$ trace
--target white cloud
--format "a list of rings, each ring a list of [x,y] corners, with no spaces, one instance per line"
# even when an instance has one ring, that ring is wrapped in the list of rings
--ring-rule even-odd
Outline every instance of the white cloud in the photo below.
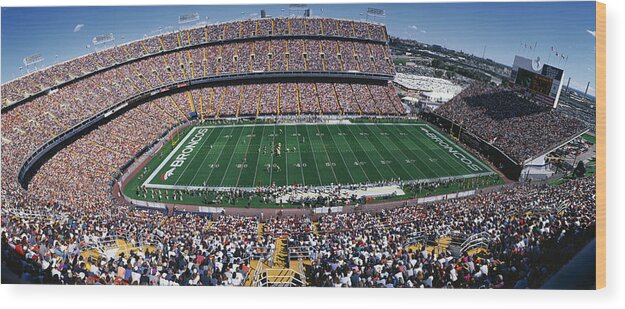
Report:
[[[84,24],[78,24],[74,27],[73,32],[77,33],[76,32],[82,31],[81,30],[84,26]]]
[[[594,37],[596,37],[596,31],[592,31],[588,29],[586,31],[591,35]]]
[[[418,26],[414,25],[410,25],[409,27],[408,25],[408,29],[419,32],[424,34],[427,33],[426,30],[422,29],[421,30]]]

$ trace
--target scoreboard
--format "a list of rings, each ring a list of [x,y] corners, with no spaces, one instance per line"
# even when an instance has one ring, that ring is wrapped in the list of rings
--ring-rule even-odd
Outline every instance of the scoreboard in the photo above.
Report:
[[[534,72],[531,72],[525,69],[519,68],[516,79],[515,83],[532,91],[540,93],[544,95],[549,95],[551,91],[552,79],[541,75]]]
[[[562,84],[561,83],[563,76],[563,70],[546,64],[539,68],[534,68],[534,61],[520,56],[516,56],[513,65],[511,77],[514,83],[519,87],[528,91],[535,96],[538,101],[550,106],[556,107],[558,102]]]

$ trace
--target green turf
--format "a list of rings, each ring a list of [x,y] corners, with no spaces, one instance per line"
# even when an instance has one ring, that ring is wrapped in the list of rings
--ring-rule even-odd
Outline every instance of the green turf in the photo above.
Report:
[[[139,183],[151,187],[169,188],[198,187],[238,187],[253,188],[258,186],[299,184],[317,186],[334,184],[369,183],[394,179],[409,180],[432,179],[478,174],[493,173],[488,167],[427,125],[419,123],[401,124],[389,123],[335,124],[296,125],[268,124],[208,126],[198,126],[190,129],[179,141],[172,153],[171,146],[166,146],[150,163]],[[174,168],[172,164],[186,148],[188,152],[183,162]],[[271,145],[279,145],[282,151],[280,156],[270,154]],[[449,145],[456,156],[433,140],[432,136],[440,139],[445,145]],[[198,140],[191,151],[192,139],[197,136]],[[165,180],[164,174],[168,171],[173,171]],[[431,136],[427,136],[422,130],[429,130]],[[464,157],[464,163],[457,157]]]
[[[582,138],[588,142],[594,144],[596,143],[596,137],[593,135],[586,133],[582,135]]]
[[[596,174],[596,160],[594,159],[590,159],[585,165],[586,170],[585,175],[586,176],[588,176]]]
[[[567,182],[569,179],[565,177],[560,178],[547,181],[547,184],[551,186],[556,187],[561,185]]]

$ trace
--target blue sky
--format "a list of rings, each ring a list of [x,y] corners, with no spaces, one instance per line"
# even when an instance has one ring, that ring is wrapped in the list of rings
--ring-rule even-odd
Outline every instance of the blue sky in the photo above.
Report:
[[[486,45],[486,57],[510,66],[516,54],[534,58],[565,69],[565,79],[572,77],[571,86],[583,90],[587,82],[591,82],[590,93],[594,95],[595,79],[595,2],[521,2],[516,3],[445,3],[385,4],[330,4],[310,5],[313,15],[357,19],[365,18],[361,15],[369,6],[386,10],[386,17],[375,19],[386,24],[391,35],[418,40],[425,43],[436,44],[481,56]],[[2,8],[1,68],[1,81],[5,82],[23,74],[19,69],[25,56],[40,52],[44,56],[46,65],[76,57],[90,51],[86,47],[95,35],[111,32],[115,35],[117,43],[138,39],[162,27],[171,26],[176,28],[179,15],[197,12],[202,19],[212,23],[245,17],[255,16],[264,8],[272,16],[289,14],[287,5],[240,5],[236,6],[170,6],[64,7]],[[568,56],[567,62],[550,54],[552,45],[558,52]],[[524,48],[521,43],[537,47],[532,49]]]

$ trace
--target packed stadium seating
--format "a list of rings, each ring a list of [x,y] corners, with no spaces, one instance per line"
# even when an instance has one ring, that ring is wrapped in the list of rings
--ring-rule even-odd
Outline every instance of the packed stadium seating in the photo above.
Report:
[[[154,131],[154,135],[140,136],[133,140],[144,141],[137,149],[125,149],[125,160],[117,160],[106,169],[113,170],[129,159],[141,148],[168,127],[176,123],[186,120],[191,112],[196,112],[202,117],[225,117],[253,115],[292,114],[304,113],[319,114],[360,114],[360,110],[370,109],[371,113],[398,114],[398,99],[384,93],[394,91],[387,86],[371,84],[367,85],[357,85],[338,83],[304,83],[283,83],[253,84],[237,86],[207,87],[158,98],[115,120],[122,128],[116,129],[118,137],[124,136],[123,131],[135,124],[142,123],[146,133]],[[95,112],[106,106],[106,98],[115,98],[115,92],[112,93],[103,88],[94,88],[93,92],[85,94],[85,99],[75,98],[68,99],[64,104],[56,104],[50,101],[58,95],[60,100],[65,100],[62,92],[58,92],[28,105],[18,107],[3,116],[3,151],[2,160],[3,188],[16,189],[15,177],[22,161],[41,144],[67,129],[79,121],[81,112]],[[82,145],[89,146],[93,144],[105,146],[111,141],[108,133],[92,139],[88,137],[98,131],[94,131],[84,139],[78,141],[70,146]],[[353,96],[356,92],[351,91],[352,86],[361,91],[383,95],[375,96],[368,95],[357,101]],[[109,147],[99,147],[106,153],[108,158],[117,154],[106,150],[124,148],[130,146],[118,143]],[[134,115],[150,116],[157,120],[152,123],[146,119],[138,121],[130,121]],[[132,89],[118,88],[130,95]],[[68,155],[82,152],[63,150]],[[80,103],[81,109],[72,108]],[[146,126],[153,123],[156,127]],[[344,91],[333,91],[337,88]]]
[[[3,236],[3,259],[21,271],[21,276],[31,282],[75,284],[212,285],[242,285],[250,274],[249,257],[260,247],[271,249],[275,237],[288,237],[289,241],[310,246],[313,263],[309,284],[315,286],[358,287],[469,287],[509,288],[538,287],[594,230],[595,187],[593,178],[571,181],[557,188],[521,186],[468,199],[443,201],[423,206],[407,206],[375,213],[321,215],[316,233],[308,216],[268,218],[259,236],[259,218],[221,215],[217,220],[189,214],[166,214],[156,211],[130,210],[119,204],[110,194],[110,179],[120,166],[149,141],[184,117],[169,100],[167,96],[140,106],[101,126],[54,155],[35,176],[27,193],[3,190],[3,200],[10,201],[3,210],[16,215],[7,216]],[[494,236],[495,245],[490,248],[490,256],[466,255],[456,258],[446,251],[437,253],[425,250],[425,242],[413,243],[409,237],[416,232],[442,237],[454,233],[472,234],[486,232]],[[82,253],[103,238],[120,235],[129,232],[123,239],[140,248],[144,244],[152,244],[151,249],[133,251],[124,258],[86,258]],[[28,229],[29,223],[52,214],[60,216],[57,222],[49,221],[36,230]],[[542,201],[530,216],[517,216],[528,211],[532,201]],[[549,254],[554,247],[569,248],[558,255]],[[167,267],[157,268],[152,265],[166,263]],[[557,206],[568,205],[564,212]],[[539,242],[542,250],[535,250]]]
[[[511,90],[475,84],[463,90],[460,94],[438,108],[435,113],[459,124],[466,130],[475,134],[484,140],[499,148],[518,162],[522,162],[552,149],[564,140],[582,132],[586,127],[581,121],[565,116],[551,109],[529,101]]]
[[[14,178],[21,162],[41,144],[104,109],[129,97],[172,83],[230,73],[244,73],[274,71],[299,71],[312,72],[361,70],[372,73],[393,74],[384,30],[375,30],[380,26],[372,24],[358,26],[359,31],[354,32],[352,22],[322,19],[278,18],[253,20],[215,25],[152,37],[111,48],[50,67],[2,85],[3,105],[20,100],[24,93],[34,94],[57,84],[91,72],[99,72],[63,86],[47,94],[30,100],[3,114],[2,124],[4,153],[2,157],[3,188],[14,188],[15,182],[6,180]],[[167,118],[167,123],[183,121],[194,111],[204,117],[218,117],[299,114],[400,114],[402,109],[396,95],[373,98],[369,94],[356,98],[350,83],[316,83],[294,82],[203,88],[154,100],[148,107],[152,113]],[[394,92],[393,88],[374,84],[353,86],[368,93]],[[249,41],[222,41],[224,37],[228,39],[243,37],[254,37]],[[368,39],[356,44],[339,38]],[[293,35],[304,35],[310,32],[313,37],[288,38]],[[180,46],[192,46],[188,49],[177,50]],[[345,94],[337,88],[351,90]],[[208,42],[215,44],[195,46]],[[360,65],[359,60],[369,64]]]
[[[306,71],[304,57],[284,57],[289,42],[285,40],[270,40],[258,45],[264,49],[266,43],[268,50],[272,51],[273,57],[263,56],[255,49],[254,63],[244,62],[252,58],[234,57],[235,53],[243,54],[240,50],[248,50],[251,44],[228,43],[219,48],[211,47],[171,53],[138,61],[111,69],[70,84],[54,92],[28,102],[27,106],[19,106],[11,113],[6,114],[2,129],[12,135],[18,128],[10,118],[26,113],[31,119],[47,112],[53,117],[64,122],[64,127],[70,127],[98,111],[135,94],[148,91],[173,82],[182,82],[189,79],[213,74],[250,69],[254,70],[287,70],[291,68]],[[370,107],[374,104],[369,95],[358,93],[360,99],[365,107],[358,111],[366,114],[395,113],[400,111],[398,101],[395,97],[388,98],[395,107],[389,110]],[[61,133],[61,129],[57,130],[53,127],[36,125],[34,129],[50,131],[47,135],[36,131],[23,133],[24,137],[33,136],[41,138],[40,142],[54,134]],[[324,113],[340,113],[337,103],[323,104],[332,101],[332,93],[325,93],[320,99]],[[331,61],[339,61],[336,57],[326,57],[322,64],[332,70],[340,70],[341,64],[330,64]],[[278,114],[278,108],[269,104],[260,114]],[[300,112],[287,103],[282,114]],[[224,115],[234,115],[233,109],[224,109]],[[20,136],[17,132],[18,136],[7,136],[8,139],[18,141]],[[352,70],[355,65],[352,57],[347,57],[349,61]],[[357,109],[347,109],[344,113],[356,113]],[[215,58],[217,56],[218,61],[214,62],[206,60]],[[254,107],[246,106],[244,110],[253,110]],[[319,111],[313,108],[305,111]],[[332,42],[339,45],[345,42]],[[237,58],[236,65],[232,62]],[[268,98],[260,103],[271,100]],[[377,92],[377,86],[372,90]],[[82,91],[89,88],[92,91]],[[300,98],[306,95],[300,93]],[[329,90],[323,86],[322,90]]]
[[[371,23],[325,18],[280,18],[245,20],[168,33],[125,44],[69,61],[2,85],[3,107],[71,79],[96,72],[42,96],[16,104],[2,114],[2,261],[25,282],[71,284],[202,285],[243,285],[253,273],[254,253],[276,250],[277,240],[310,248],[309,285],[344,287],[423,287],[486,288],[537,287],[565,261],[595,230],[595,183],[593,178],[574,179],[558,187],[514,186],[499,192],[485,193],[463,199],[400,207],[379,212],[361,212],[319,215],[315,223],[309,215],[264,217],[217,214],[206,216],[178,211],[141,210],[123,203],[112,188],[122,169],[141,151],[197,112],[200,119],[268,115],[400,115],[404,111],[392,85],[382,81],[297,78],[206,85],[160,94],[87,131],[42,162],[26,190],[17,181],[18,172],[25,159],[42,144],[96,113],[135,95],[156,90],[168,84],[230,73],[297,71],[307,72],[356,71],[387,75],[394,74],[383,26]],[[517,146],[525,142],[533,153],[552,140],[536,141],[539,130],[555,130],[554,125],[563,125],[562,131],[578,128],[545,110],[526,115],[523,101],[514,113],[513,131],[504,136],[488,127],[508,121],[501,111],[494,117],[488,111],[468,109],[467,104],[483,104],[496,110],[498,100],[521,100],[477,85],[441,108],[442,115],[472,113],[478,123],[465,123],[468,129],[495,142],[517,158],[528,155]],[[493,237],[488,255],[453,255],[450,250],[427,251],[428,238],[413,240],[415,232],[435,239],[460,234],[467,236],[486,232]],[[102,248],[110,239],[131,249],[122,255],[107,256]],[[264,188],[248,194],[274,196],[285,188]],[[151,189],[144,194],[170,200],[170,192]],[[517,136],[529,123],[539,121],[540,126],[525,136]],[[332,187],[326,200],[334,200],[340,190]],[[541,201],[529,215],[526,210],[532,201]],[[475,95],[486,99],[472,103]]]
[[[367,40],[368,43],[359,44],[359,54],[369,54],[363,50],[369,44],[372,51],[380,49],[379,45],[387,41],[385,26],[366,22],[318,18],[277,17],[269,19],[247,20],[209,25],[193,29],[166,33],[116,46],[37,71],[2,85],[3,100],[2,107],[12,104],[37,93],[81,76],[147,56],[191,46],[245,38],[256,38],[300,36],[318,36]],[[305,41],[294,39],[276,40],[275,52],[285,52],[287,41],[294,41],[295,50]],[[242,42],[241,51],[238,55],[243,66],[250,58],[241,55],[247,55],[255,43],[251,42]],[[231,65],[231,56],[238,53],[234,43],[225,48],[227,53],[220,56]],[[294,66],[290,71],[302,66],[302,53],[291,52]],[[393,71],[387,58],[386,67],[380,70],[388,74]],[[351,53],[348,62],[349,70],[354,69],[353,56]],[[276,70],[286,70],[281,61],[277,60]],[[382,56],[387,57],[389,52],[373,54],[374,59]],[[347,42],[341,41],[340,45],[347,49],[351,48]],[[204,59],[196,58],[194,62],[198,65]],[[323,69],[317,66],[307,70]],[[213,64],[213,58],[205,58],[211,60],[209,65]],[[154,62],[160,64],[165,59]],[[177,74],[178,70],[173,70],[172,74]],[[374,70],[364,70],[369,73]],[[214,73],[213,69],[207,72]],[[283,58],[282,54],[277,58]],[[161,69],[161,65],[155,67]]]
[[[44,195],[45,199],[34,203],[7,206],[6,211],[27,210],[30,217],[15,215],[9,217],[8,229],[2,235],[4,260],[22,270],[22,277],[35,282],[73,284],[212,285],[242,285],[250,273],[249,258],[260,246],[271,250],[275,237],[287,237],[290,243],[309,246],[313,263],[309,282],[311,286],[358,287],[513,288],[538,287],[594,233],[595,191],[593,178],[571,181],[560,187],[542,187],[520,186],[467,199],[442,201],[427,205],[402,207],[375,213],[362,212],[327,215],[319,217],[319,231],[315,231],[308,216],[270,218],[265,221],[263,231],[259,233],[259,219],[255,217],[221,216],[215,220],[188,214],[166,214],[154,211],[128,210],[94,191],[74,197],[69,192],[84,192],[86,188],[70,186],[81,182],[71,176],[71,171],[64,168],[71,161],[79,164],[86,157],[59,153],[52,159],[50,179],[69,173],[59,184]],[[419,233],[439,238],[455,234],[470,235],[486,231],[493,239],[488,256],[463,254],[457,258],[447,250],[437,252],[426,249],[425,240],[415,242],[410,236]],[[136,250],[124,258],[100,257],[96,260],[87,260],[78,253],[107,236],[118,235],[129,230],[132,237],[123,238],[138,245],[147,243],[154,244],[151,250]],[[61,218],[27,234],[22,233],[33,219],[33,214],[42,214],[46,211],[58,214]],[[63,189],[59,197],[72,202],[49,202],[53,189]],[[94,169],[87,172],[92,176],[104,172]],[[166,268],[156,268],[154,264],[168,263]],[[537,207],[530,208],[536,200],[542,201]],[[569,205],[565,210],[556,207],[563,204]],[[559,255],[551,254],[557,248]],[[107,190],[103,183],[100,189]]]

